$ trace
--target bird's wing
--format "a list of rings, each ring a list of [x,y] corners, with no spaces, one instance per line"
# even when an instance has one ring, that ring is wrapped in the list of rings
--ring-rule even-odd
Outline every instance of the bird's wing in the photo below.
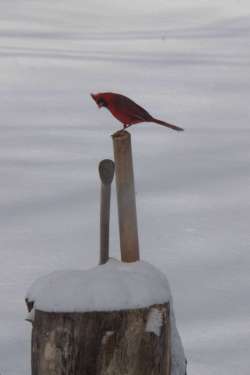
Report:
[[[143,121],[149,121],[153,118],[152,117],[146,110],[130,99],[129,98],[122,95],[118,95],[116,98],[116,107],[119,111],[125,115],[129,116],[138,122]]]
[[[145,121],[145,117],[141,116],[142,115],[133,114],[133,118],[135,118],[137,120],[141,121]]]

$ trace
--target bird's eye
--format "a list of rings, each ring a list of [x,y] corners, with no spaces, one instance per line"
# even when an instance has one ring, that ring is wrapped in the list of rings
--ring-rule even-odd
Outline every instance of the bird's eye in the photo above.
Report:
[[[102,99],[99,99],[98,104],[101,108],[102,107],[106,106],[106,102]]]

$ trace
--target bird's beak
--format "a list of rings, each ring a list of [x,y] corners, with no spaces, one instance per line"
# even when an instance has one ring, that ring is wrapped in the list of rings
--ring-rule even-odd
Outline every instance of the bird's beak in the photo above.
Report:
[[[96,96],[95,95],[91,93],[92,94],[90,94],[94,101],[96,101]]]
[[[91,93],[92,94],[90,94],[93,99],[96,103],[99,108],[100,108],[103,106],[97,102],[96,95]]]

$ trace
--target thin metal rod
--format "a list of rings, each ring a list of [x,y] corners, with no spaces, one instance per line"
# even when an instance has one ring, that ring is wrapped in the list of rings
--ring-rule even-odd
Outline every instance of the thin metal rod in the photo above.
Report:
[[[104,159],[99,164],[99,173],[101,181],[101,196],[100,219],[100,259],[99,264],[103,264],[107,262],[109,258],[109,234],[110,212],[111,185],[113,179],[115,166],[113,161],[108,159]]]
[[[130,134],[126,131],[120,131],[112,135],[113,140],[115,167],[117,194],[119,223],[120,239],[121,259],[125,262],[133,262],[139,260],[139,245],[137,225],[136,205],[133,168],[131,140]]]

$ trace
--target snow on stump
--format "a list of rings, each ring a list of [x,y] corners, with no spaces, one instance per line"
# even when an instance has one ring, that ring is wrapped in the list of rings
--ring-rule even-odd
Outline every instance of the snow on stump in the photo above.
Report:
[[[31,314],[33,323],[32,336],[32,375],[154,375],[184,375],[184,366],[185,359],[183,353],[178,357],[171,346],[171,340],[174,339],[174,347],[179,339],[176,329],[171,306],[171,298],[167,280],[164,275],[152,266],[144,262],[138,262],[127,264],[112,260],[105,264],[86,271],[57,271],[36,281],[29,290],[26,298],[29,308],[33,307]],[[182,370],[176,372],[177,367]],[[177,346],[182,346],[178,341]]]

